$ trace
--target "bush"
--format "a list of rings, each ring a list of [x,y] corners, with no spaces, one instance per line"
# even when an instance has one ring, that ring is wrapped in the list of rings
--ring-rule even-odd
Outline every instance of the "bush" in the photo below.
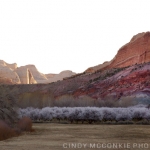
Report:
[[[4,140],[8,138],[13,137],[18,135],[16,131],[3,121],[1,119],[0,124],[0,140]]]
[[[18,124],[18,128],[22,131],[27,131],[32,132],[33,131],[32,126],[32,120],[28,117],[23,117],[23,118],[19,120]]]

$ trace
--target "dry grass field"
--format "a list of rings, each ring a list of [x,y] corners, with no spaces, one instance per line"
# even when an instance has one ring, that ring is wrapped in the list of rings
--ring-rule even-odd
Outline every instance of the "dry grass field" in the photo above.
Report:
[[[4,141],[0,141],[0,150],[71,150],[78,149],[83,150],[94,149],[98,150],[99,149],[108,150],[106,149],[129,150],[149,150],[150,148],[150,126],[148,125],[100,125],[78,124],[73,124],[51,123],[35,123],[34,122],[33,127],[36,131],[30,133],[24,132],[21,136],[8,139]]]

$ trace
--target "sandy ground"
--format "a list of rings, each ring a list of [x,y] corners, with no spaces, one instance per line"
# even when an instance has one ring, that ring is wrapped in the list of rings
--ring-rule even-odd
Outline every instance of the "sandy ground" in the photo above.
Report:
[[[48,123],[36,123],[32,125],[36,131],[32,133],[24,133],[20,136],[5,140],[0,142],[0,150],[72,150],[76,149],[85,150],[89,150],[87,149],[94,150],[92,149],[101,150],[99,149],[105,150],[109,149],[110,150],[114,149],[121,150],[128,150],[132,149],[137,150],[149,150],[150,148],[150,126],[148,125],[100,125],[78,124],[70,124]]]

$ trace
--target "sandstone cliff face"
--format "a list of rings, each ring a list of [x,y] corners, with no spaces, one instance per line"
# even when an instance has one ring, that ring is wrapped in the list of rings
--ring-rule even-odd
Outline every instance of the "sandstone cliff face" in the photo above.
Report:
[[[104,70],[110,68],[119,68],[129,66],[131,66],[135,64],[140,64],[145,63],[150,61],[150,32],[142,32],[144,33],[140,33],[134,36],[133,37],[130,41],[130,42],[121,47],[115,57],[109,62],[107,62],[97,66],[88,68],[85,72],[88,73],[95,72],[97,70]]]
[[[15,70],[17,68],[17,64],[16,63],[10,64],[9,64],[5,62],[5,63],[10,69]]]
[[[27,66],[23,66],[16,69],[16,71],[20,78],[21,82],[21,83],[26,84],[44,83],[44,84],[58,81],[59,80],[63,80],[63,78],[68,77],[69,77],[75,74],[74,72],[67,70],[68,71],[63,71],[59,74],[46,74],[46,75],[39,72],[35,66],[33,65],[25,65]]]
[[[25,68],[27,71],[28,69],[28,73],[29,71],[31,75],[32,73],[31,77],[32,75],[32,82],[37,83],[49,83],[45,81],[47,81],[47,79],[44,74],[40,73],[35,66],[36,65],[27,65],[22,67]],[[34,79],[36,81],[33,81],[33,77]]]
[[[12,79],[11,79],[4,77],[5,78],[1,77],[0,78],[0,84],[9,84],[7,85],[11,84],[9,85],[14,84],[16,83],[13,83]]]
[[[21,82],[21,84],[33,84],[37,83],[29,69],[25,66],[21,66],[23,67],[20,67],[15,70],[19,77]]]
[[[11,65],[10,65],[6,63],[2,60],[0,60],[0,77],[1,83],[7,83],[12,84],[10,83],[15,84],[20,84],[21,83],[18,75],[12,68],[15,68],[15,64]]]
[[[16,63],[12,64],[9,64],[2,60],[0,60],[0,83],[9,84],[30,84],[43,83],[45,84],[58,81],[59,80],[63,80],[63,78],[68,77],[69,77],[75,74],[71,71],[67,70],[68,71],[64,71],[59,74],[46,74],[46,75],[39,72],[35,66],[36,65],[28,65],[19,67],[18,68]]]
[[[136,64],[140,64],[145,63],[150,61],[150,32],[145,32],[147,33],[141,33],[134,36],[131,40],[131,41],[121,48],[119,50],[116,56],[112,62],[109,66],[109,68],[120,67],[132,66],[132,65]]]

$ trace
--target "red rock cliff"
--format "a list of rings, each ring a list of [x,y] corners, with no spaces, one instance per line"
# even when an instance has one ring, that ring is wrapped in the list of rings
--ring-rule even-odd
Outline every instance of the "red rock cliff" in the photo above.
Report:
[[[120,48],[117,54],[108,68],[120,67],[124,67],[133,65],[137,63],[138,64],[145,63],[150,61],[150,32],[145,32],[147,33],[140,33],[134,36],[129,43]]]
[[[142,32],[144,33],[140,33],[134,36],[133,37],[130,41],[130,42],[126,44],[118,50],[118,52],[114,58],[109,62],[96,66],[88,68],[85,72],[89,73],[90,72],[95,72],[97,70],[104,70],[110,68],[115,68],[122,67],[131,66],[135,64],[141,64],[146,62],[150,62],[150,32]]]

